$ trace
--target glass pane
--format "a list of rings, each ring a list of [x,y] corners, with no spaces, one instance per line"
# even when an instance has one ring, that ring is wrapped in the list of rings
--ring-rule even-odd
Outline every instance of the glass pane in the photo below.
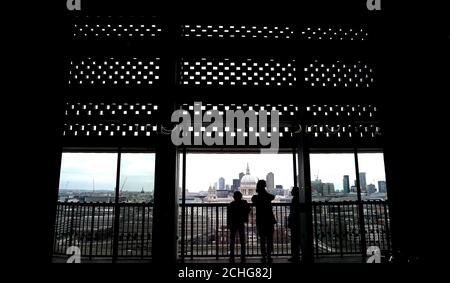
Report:
[[[186,155],[186,201],[184,227],[181,226],[181,211],[180,209],[179,233],[182,237],[179,242],[179,252],[186,257],[193,256],[203,256],[207,255],[228,256],[230,251],[229,244],[230,235],[227,226],[227,213],[228,205],[233,199],[233,192],[239,190],[243,194],[243,198],[251,204],[251,197],[255,194],[257,180],[266,179],[267,191],[275,195],[273,203],[273,211],[277,221],[274,232],[274,255],[285,255],[290,253],[290,243],[289,230],[287,226],[287,217],[289,213],[289,205],[291,200],[290,191],[293,185],[293,158],[292,153],[269,154],[257,154],[243,153],[237,154],[191,153]],[[252,208],[249,217],[249,221],[246,225],[246,255],[260,255],[259,240],[256,233],[255,212]],[[240,253],[240,241],[236,239],[235,251],[238,257]]]
[[[383,200],[387,199],[387,193],[385,173],[383,153],[358,153],[359,173],[360,177],[361,191],[362,200],[366,200],[375,199]]]
[[[121,161],[119,197],[119,202],[135,203],[148,202],[153,202],[154,190],[155,155],[154,153],[122,153],[121,157]]]
[[[59,189],[59,201],[78,202],[114,202],[116,181],[117,153],[62,153],[61,171]]]
[[[122,153],[121,158],[121,172],[119,195],[120,208],[119,225],[118,252],[119,257],[139,256],[146,257],[151,256],[152,242],[151,233],[152,235],[153,211],[154,189],[155,153]]]
[[[209,154],[187,154],[186,171],[186,202],[217,202],[228,203],[232,201],[232,193],[237,190],[241,191],[244,199],[248,200],[255,194],[256,182],[261,179],[267,180],[267,191],[277,196],[274,202],[281,202],[290,200],[290,190],[293,185],[293,162],[291,153],[269,154]]]
[[[353,153],[319,153],[310,155],[311,180],[312,198],[313,201],[356,201],[357,199],[356,177],[355,170],[355,161]]]
[[[361,235],[359,227],[359,216],[357,198],[356,178],[355,169],[355,161],[353,153],[329,153],[323,154],[310,154],[312,199],[313,203],[312,209],[313,217],[314,251],[315,255],[349,254],[360,252]]]
[[[67,247],[76,246],[80,248],[83,257],[95,257],[112,256],[112,251],[114,215],[115,186],[116,180],[117,153],[62,153],[62,159],[59,192],[59,202],[57,206],[55,228],[55,236],[54,255],[65,255]]]
[[[390,219],[388,206],[386,202],[387,196],[383,153],[380,152],[376,153],[358,153],[358,159],[360,176],[361,192],[361,196],[363,203],[364,222],[366,235],[366,246],[376,246],[380,248],[382,252],[389,251],[391,246],[390,238]]]

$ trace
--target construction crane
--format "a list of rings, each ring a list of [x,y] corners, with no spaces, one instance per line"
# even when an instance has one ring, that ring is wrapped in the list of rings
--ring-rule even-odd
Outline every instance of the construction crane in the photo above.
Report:
[[[126,175],[125,178],[120,189],[120,194],[122,194],[123,189],[126,183],[128,177]]]
[[[319,180],[319,174],[320,170],[317,170],[317,174],[315,176],[315,180]]]

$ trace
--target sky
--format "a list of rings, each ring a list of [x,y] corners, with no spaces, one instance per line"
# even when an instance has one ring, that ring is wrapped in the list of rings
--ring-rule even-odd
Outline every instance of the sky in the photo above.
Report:
[[[367,184],[374,184],[378,188],[378,181],[386,181],[385,175],[384,160],[382,153],[358,153],[359,172],[366,172],[366,178]],[[353,183],[352,179],[350,183]]]
[[[354,180],[356,179],[355,170],[355,162],[353,153],[343,153],[341,154],[310,154],[311,180],[315,180],[316,176],[324,182],[334,183],[335,190],[343,190],[343,176],[349,174],[350,186],[354,185]],[[366,172],[366,184],[374,183],[378,190],[378,181],[385,180],[384,162],[382,153],[358,153],[359,172]]]
[[[95,190],[114,190],[116,182],[117,153],[63,153],[62,159],[60,183],[59,189],[78,190],[92,190],[94,185]],[[123,153],[121,160],[121,171],[120,186],[125,191],[139,191],[143,188],[145,192],[153,191],[154,187],[154,173],[155,155],[152,153]]]
[[[233,179],[238,178],[240,172],[246,173],[247,162],[249,165],[251,174],[259,179],[265,179],[268,172],[274,173],[275,185],[282,185],[284,189],[290,189],[293,185],[293,162],[291,153],[269,154],[204,154],[192,153],[187,155],[186,165],[186,187],[189,192],[205,191],[221,177],[225,178],[225,183],[231,185]],[[116,181],[117,153],[64,153],[62,159],[60,189],[93,190],[114,190]],[[154,190],[154,173],[155,155],[151,153],[123,153],[121,161],[121,172],[120,185],[124,191],[139,191],[143,188],[146,192]],[[311,179],[315,180],[316,176],[324,182],[334,183],[336,190],[342,190],[343,176],[350,175],[350,184],[353,185],[355,178],[354,155],[350,153],[346,154],[310,154],[311,170]],[[378,189],[378,180],[385,180],[383,156],[381,153],[364,153],[358,155],[360,172],[366,172],[366,178],[367,184],[373,183]]]
[[[284,189],[290,189],[293,185],[293,162],[291,153],[284,154],[188,154],[186,162],[187,167],[186,176],[186,188],[191,192],[205,191],[221,177],[225,177],[225,183],[232,185],[232,178],[238,178],[240,171],[245,173],[247,161],[249,163],[250,173],[259,179],[265,179],[268,172],[274,172],[275,185],[282,184]],[[310,154],[311,174],[311,178],[313,181],[318,173],[318,178],[325,182],[335,183],[335,190],[343,190],[343,175],[349,175],[350,181],[350,185],[354,185],[355,175],[354,153],[347,153],[345,154]],[[385,180],[383,155],[380,153],[364,153],[358,155],[358,159],[360,172],[366,172],[366,180],[367,184],[374,183],[378,189],[378,180]]]
[[[187,154],[186,165],[186,187],[189,192],[207,191],[210,185],[214,185],[221,177],[225,178],[225,183],[231,185],[233,179],[238,179],[240,172],[246,173],[247,163],[249,164],[250,174],[260,179],[266,179],[266,175],[270,172],[274,173],[274,179],[275,185],[283,185],[283,188],[290,189],[293,185],[293,158],[291,153],[286,154]]]

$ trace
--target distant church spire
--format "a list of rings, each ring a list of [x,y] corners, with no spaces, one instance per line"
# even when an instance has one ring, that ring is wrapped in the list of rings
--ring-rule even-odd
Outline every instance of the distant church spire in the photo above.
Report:
[[[247,161],[247,165],[246,174],[249,175],[250,175],[250,171],[248,162]]]

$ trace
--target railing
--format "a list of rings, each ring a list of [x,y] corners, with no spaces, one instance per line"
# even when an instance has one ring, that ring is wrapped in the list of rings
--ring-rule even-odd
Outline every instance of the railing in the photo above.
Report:
[[[184,233],[179,242],[180,257],[221,257],[229,255],[230,235],[227,226],[227,210],[228,204],[222,203],[203,203],[201,204],[185,204],[185,219],[183,223],[180,215],[179,222],[181,234]],[[291,254],[289,229],[287,227],[287,218],[289,214],[289,204],[283,203],[273,203],[273,211],[277,220],[275,226],[273,238],[274,246],[273,255],[287,255]],[[259,239],[257,235],[255,217],[255,209],[251,204],[252,208],[249,217],[249,222],[245,225],[246,235],[246,256],[252,256],[261,255]],[[239,236],[237,236],[235,248],[236,255],[240,255],[240,247]],[[184,223],[184,230],[181,225]]]
[[[181,236],[179,243],[179,253],[180,257],[192,258],[197,257],[224,257],[229,255],[229,231],[227,227],[227,204],[206,203],[202,204],[185,204],[185,220],[179,219],[179,228]],[[361,229],[359,221],[359,207],[358,202],[312,202],[313,228],[313,238],[314,252],[316,256],[325,255],[338,255],[361,254]],[[378,246],[383,253],[391,250],[389,213],[386,201],[361,201],[364,217],[366,246]],[[273,203],[273,209],[277,222],[274,233],[274,245],[273,256],[291,255],[291,247],[290,230],[287,226],[287,219],[291,206],[287,203]],[[260,256],[260,244],[257,235],[255,220],[255,209],[252,208],[246,228],[246,256]],[[235,253],[239,255],[240,251],[239,240],[236,239]],[[180,225],[184,224],[184,228]]]
[[[346,201],[342,202],[312,202],[313,214],[314,253],[317,255],[330,254],[337,254],[341,255],[348,254],[361,254],[361,240],[362,230],[359,223],[359,206],[357,201]],[[378,246],[382,252],[387,252],[391,250],[390,233],[390,220],[388,207],[386,201],[362,201],[361,204],[363,209],[364,219],[366,246]]]
[[[116,205],[113,203],[69,203],[66,202],[57,204],[55,231],[54,254],[65,254],[68,247],[72,246],[76,246],[80,248],[82,256],[95,257],[112,257],[114,246],[117,245],[117,255],[120,257],[151,257],[152,249],[152,236],[153,204],[147,203],[120,203]],[[119,221],[117,241],[114,241],[115,225],[115,212],[116,206],[119,210]]]
[[[54,254],[64,255],[68,247],[75,246],[80,247],[82,256],[93,257],[112,257],[115,244],[117,246],[117,257],[152,257],[152,238],[153,204],[145,203],[120,203],[116,205],[112,203],[66,203],[57,204],[57,214],[55,228]],[[186,204],[184,213],[185,217],[184,222],[181,218],[182,213],[179,213],[179,234],[178,249],[180,258],[207,257],[225,257],[229,255],[230,236],[227,227],[227,204],[207,203],[200,204]],[[314,252],[316,256],[327,254],[343,255],[352,254],[361,254],[361,228],[359,220],[359,203],[355,202],[313,202],[312,207]],[[387,252],[391,251],[390,230],[390,219],[388,207],[386,201],[362,201],[366,246],[379,246],[382,252]],[[274,247],[273,256],[291,255],[291,248],[290,229],[287,228],[287,219],[290,209],[289,203],[273,203],[273,210],[277,220],[273,237]],[[252,207],[246,227],[246,256],[260,256],[260,244],[257,235],[255,220],[255,209]],[[119,216],[117,241],[114,240],[115,226],[115,208],[119,208]],[[237,256],[240,252],[240,244],[237,238],[235,249]]]

